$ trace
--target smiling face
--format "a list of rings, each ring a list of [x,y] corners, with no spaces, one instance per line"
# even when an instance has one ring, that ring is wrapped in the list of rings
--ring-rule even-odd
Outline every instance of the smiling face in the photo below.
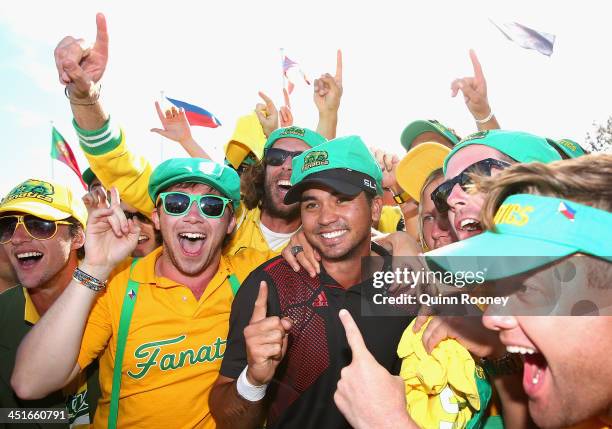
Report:
[[[170,215],[165,212],[160,202],[158,206],[154,211],[152,216],[155,227],[161,231],[163,242],[163,257],[168,261],[164,265],[177,270],[184,276],[196,276],[200,274],[220,257],[222,245],[226,235],[232,232],[235,226],[235,220],[230,204],[226,207],[223,215],[219,218],[208,218],[203,216],[196,202],[192,203],[187,213],[181,216]],[[165,189],[164,192],[175,191],[197,195],[203,195],[207,194],[222,195],[215,189],[203,184],[178,184]]]
[[[515,305],[511,315],[501,315],[489,306],[482,321],[487,328],[498,331],[501,340],[510,352],[521,353],[524,357],[523,389],[528,394],[530,414],[540,428],[559,428],[572,426],[594,417],[607,415],[612,405],[612,367],[609,356],[612,349],[612,316],[569,316],[588,295],[598,294],[601,298],[603,290],[593,284],[592,276],[587,275],[569,282],[550,281],[559,278],[559,273],[568,272],[566,267],[568,259],[574,266],[573,271],[579,276],[587,270],[595,258],[575,256],[523,276],[513,276],[515,284],[520,283],[523,289],[511,298],[525,305],[540,305],[547,300],[547,295],[555,296],[554,313],[548,316],[530,316]],[[610,270],[608,262],[608,274],[601,277],[610,288]]]
[[[46,240],[37,240],[31,237],[25,230],[23,225],[18,225],[10,241],[2,245],[21,285],[28,289],[41,288],[52,282],[68,264],[71,257],[76,260],[76,250],[84,244],[84,235],[82,229],[74,236],[70,234],[69,225],[57,225],[57,232],[53,238]],[[13,214],[25,214],[23,213],[9,213]]]
[[[263,209],[274,217],[286,219],[293,219],[299,216],[299,206],[297,203],[289,205],[284,204],[284,198],[290,186],[290,179],[292,171],[292,157],[287,157],[282,165],[278,166],[267,165],[265,172],[265,191],[263,197]],[[272,147],[292,152],[304,151],[310,148],[304,141],[296,138],[283,138],[276,141]]]
[[[339,194],[328,188],[309,188],[302,193],[300,206],[301,212],[302,227],[308,241],[312,246],[318,250],[324,261],[347,260],[355,254],[360,255],[365,250],[369,253],[371,229],[374,219],[379,218],[382,205],[381,197],[374,197],[371,206],[364,192],[359,193],[355,198]]]
[[[471,194],[465,191],[456,183],[447,199],[447,202],[450,208],[448,215],[449,222],[459,240],[464,240],[468,238],[479,234],[483,231],[480,221],[480,213],[484,203],[485,196],[480,193]],[[445,176],[445,180],[449,180],[457,176],[467,168],[477,162],[489,158],[505,161],[509,161],[509,158],[497,150],[487,146],[474,144],[465,147],[454,154],[448,162]],[[502,171],[494,167],[491,171],[492,177],[498,174]]]
[[[423,197],[421,201],[421,210],[423,237],[429,250],[437,249],[457,241],[456,237],[453,230],[450,225],[447,215],[439,213],[434,204],[431,198],[431,192],[444,181],[444,177],[440,176],[429,183],[424,189],[422,193]]]

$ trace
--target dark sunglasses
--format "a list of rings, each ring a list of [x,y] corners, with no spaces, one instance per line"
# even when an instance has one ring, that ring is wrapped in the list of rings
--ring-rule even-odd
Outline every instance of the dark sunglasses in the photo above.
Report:
[[[39,218],[33,215],[27,215],[9,215],[0,217],[0,244],[8,243],[13,237],[18,225],[23,225],[27,233],[33,238],[37,240],[47,240],[53,238],[57,232],[57,224],[71,225],[72,222],[47,220]]]
[[[510,163],[492,158],[488,158],[472,164],[455,177],[439,185],[431,194],[431,198],[437,210],[441,213],[447,212],[450,208],[447,202],[448,197],[451,193],[454,186],[458,184],[466,193],[473,184],[471,174],[490,176],[492,168],[504,169],[510,167]]]
[[[200,212],[204,217],[211,218],[219,218],[223,216],[226,207],[231,201],[230,199],[217,195],[208,194],[204,195],[197,195],[180,192],[166,192],[160,194],[159,197],[161,199],[164,211],[169,215],[174,216],[183,216],[188,212],[193,202],[197,202]]]
[[[147,217],[143,214],[139,212],[132,212],[124,210],[124,214],[126,218],[127,219],[131,219],[135,218],[141,222],[146,223],[151,223],[152,221]]]
[[[266,151],[265,158],[266,164],[272,166],[279,166],[283,164],[288,157],[293,158],[300,155],[304,152],[302,151],[286,151],[282,149],[276,148],[271,148]]]

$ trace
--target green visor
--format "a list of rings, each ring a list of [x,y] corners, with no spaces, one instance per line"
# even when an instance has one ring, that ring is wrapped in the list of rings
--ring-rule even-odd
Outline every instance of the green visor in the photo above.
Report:
[[[486,231],[479,235],[444,247],[425,254],[428,263],[434,267],[453,272],[463,271],[482,272],[487,280],[494,280],[520,274],[576,253],[582,253],[595,256],[612,262],[612,213],[570,201],[558,198],[525,194],[516,194],[507,198],[497,211],[494,219],[496,231]]]

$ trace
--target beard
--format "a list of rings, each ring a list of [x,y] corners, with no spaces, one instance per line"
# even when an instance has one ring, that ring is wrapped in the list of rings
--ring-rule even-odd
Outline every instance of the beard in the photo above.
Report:
[[[261,205],[262,211],[264,211],[273,217],[282,219],[292,221],[300,217],[300,203],[296,203],[288,205],[284,204],[283,200],[284,196],[282,197],[275,192],[277,178],[273,178],[266,174],[266,178],[264,186],[265,187]]]

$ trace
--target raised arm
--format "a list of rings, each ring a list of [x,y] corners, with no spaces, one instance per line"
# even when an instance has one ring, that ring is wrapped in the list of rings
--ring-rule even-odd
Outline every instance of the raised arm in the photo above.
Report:
[[[338,49],[337,54],[336,74],[332,76],[329,74],[324,74],[314,81],[314,101],[319,113],[319,120],[317,128],[317,132],[330,140],[335,138],[336,134],[338,118],[338,112],[343,91],[342,82],[342,75],[343,71],[342,60],[342,52]]]
[[[105,111],[100,100],[100,82],[104,74],[108,58],[109,38],[104,14],[96,14],[97,33],[96,40],[92,48],[87,48],[83,39],[76,39],[72,37],[66,37],[59,43],[54,52],[55,60],[60,82],[66,86],[66,91],[74,117],[73,124],[79,138],[80,145],[86,156],[92,170],[107,189],[112,186],[116,186],[126,202],[142,213],[151,213],[154,207],[147,193],[147,186],[152,170],[150,163],[143,157],[136,156],[127,149],[124,134]]]
[[[73,279],[63,293],[26,336],[18,349],[11,383],[18,396],[24,399],[38,399],[64,386],[76,376],[81,369],[77,362],[86,325],[91,308],[99,293]],[[104,195],[100,195],[99,204],[95,207],[89,206],[90,212],[86,230],[85,258],[79,265],[79,270],[96,279],[96,283],[105,282],[115,266],[129,256],[136,246],[140,231],[137,221],[127,220],[120,206],[119,196],[116,188],[111,188],[112,204],[108,206]]]
[[[480,63],[474,50],[469,51],[474,73],[474,76],[455,79],[451,84],[451,96],[455,97],[460,90],[464,96],[464,100],[477,125],[478,130],[481,131],[500,128],[499,124],[490,107],[487,95],[487,86],[485,77]]]

